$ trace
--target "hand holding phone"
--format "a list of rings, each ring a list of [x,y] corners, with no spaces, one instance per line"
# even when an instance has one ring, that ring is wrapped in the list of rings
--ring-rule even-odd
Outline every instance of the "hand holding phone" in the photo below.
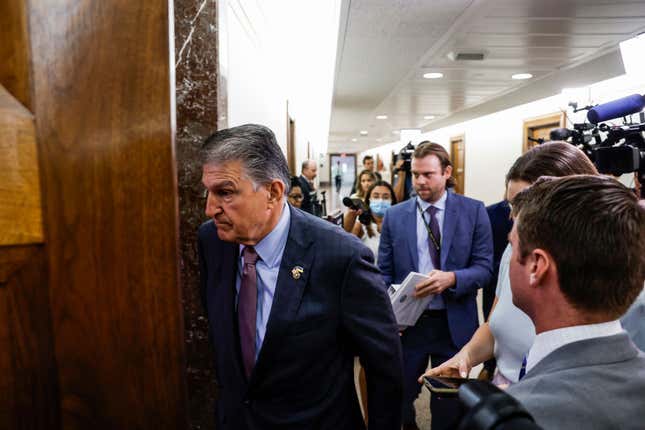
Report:
[[[456,396],[461,385],[474,380],[469,378],[442,377],[438,376],[424,376],[423,378],[424,384],[432,393],[439,394],[446,396]]]

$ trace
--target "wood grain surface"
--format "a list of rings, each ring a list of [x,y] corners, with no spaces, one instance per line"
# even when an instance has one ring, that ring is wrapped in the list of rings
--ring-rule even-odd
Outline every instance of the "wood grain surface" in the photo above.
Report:
[[[0,429],[31,429],[54,430],[59,428],[58,411],[58,396],[53,348],[53,338],[50,324],[49,303],[45,254],[42,244],[28,246],[0,247]]]
[[[33,70],[33,101],[41,163],[54,347],[59,376],[62,427],[66,429],[184,429],[187,422],[181,297],[178,279],[178,220],[175,164],[173,151],[174,119],[168,2],[117,0],[45,0],[29,2],[28,12]]]
[[[23,0],[1,0],[0,5],[0,62],[0,82],[22,105],[31,110],[31,86],[29,62],[30,57],[29,48],[29,40],[26,13],[27,2]]]
[[[11,245],[37,243],[41,243],[43,239],[42,213],[37,151],[33,115],[0,84],[0,245]]]

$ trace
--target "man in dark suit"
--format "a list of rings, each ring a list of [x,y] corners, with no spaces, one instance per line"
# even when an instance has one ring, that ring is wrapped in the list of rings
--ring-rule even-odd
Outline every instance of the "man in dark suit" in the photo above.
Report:
[[[578,175],[560,178],[542,179],[515,197],[513,204],[516,220],[511,235],[512,253],[509,271],[514,304],[528,315],[534,323],[537,335],[519,374],[521,380],[508,389],[528,410],[542,428],[547,429],[643,429],[643,394],[645,390],[645,355],[637,349],[621,326],[619,319],[642,290],[645,270],[645,208],[638,205],[636,196],[627,188],[611,177]]]
[[[272,132],[264,126],[246,125],[216,132],[204,143],[202,181],[208,192],[206,212],[211,219],[199,228],[201,286],[215,351],[217,380],[220,385],[216,413],[219,429],[359,429],[365,427],[358,402],[353,378],[354,356],[359,357],[367,373],[370,428],[398,430],[400,425],[400,404],[402,387],[400,341],[385,286],[369,250],[355,238],[333,225],[289,206],[285,198],[289,176],[286,162]]]
[[[315,202],[312,199],[312,194],[315,190],[313,181],[317,175],[317,163],[313,160],[306,160],[302,163],[301,170],[301,174],[298,178],[300,182],[303,194],[303,201],[301,207],[301,209],[311,214],[316,214]]]
[[[383,223],[379,249],[378,263],[386,284],[400,284],[411,271],[429,274],[429,280],[417,285],[416,294],[419,298],[434,295],[427,309],[414,326],[405,329],[401,336],[404,364],[404,387],[403,420],[404,428],[416,428],[413,402],[421,389],[416,379],[426,370],[429,356],[433,367],[453,356],[472,336],[478,325],[476,298],[477,290],[490,280],[493,253],[490,223],[483,203],[448,191],[445,187],[452,182],[450,157],[441,145],[424,141],[417,146],[411,162],[412,178],[417,197],[396,205],[387,211]],[[459,416],[455,403],[432,396],[432,429],[451,428]]]

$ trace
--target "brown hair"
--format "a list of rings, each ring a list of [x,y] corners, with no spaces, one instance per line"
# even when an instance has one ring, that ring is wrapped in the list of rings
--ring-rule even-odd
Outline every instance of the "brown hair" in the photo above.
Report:
[[[541,176],[552,176],[559,177],[577,174],[598,174],[597,170],[589,158],[581,150],[570,144],[562,141],[552,141],[534,147],[518,158],[507,173],[506,178],[506,186],[510,180],[521,180],[529,183],[533,183]]]
[[[450,158],[450,156],[444,147],[436,143],[428,141],[424,141],[419,143],[413,153],[414,158],[422,159],[430,155],[436,156],[439,160],[442,167],[442,173],[444,173],[446,168],[452,165]],[[446,187],[453,187],[457,184],[452,176],[446,181]]]
[[[624,185],[610,177],[594,175],[575,175],[562,178],[544,177],[518,194],[514,201],[513,211],[518,212],[517,229],[520,256],[524,259],[532,250],[539,248],[548,252],[555,261],[561,290],[571,305],[582,311],[605,316],[614,319],[623,314],[642,290],[645,276],[645,208],[639,205],[637,197]]]
[[[366,197],[361,185],[361,177],[364,175],[368,175],[372,177],[374,183],[378,180],[375,174],[371,171],[366,169],[367,170],[362,170],[357,177],[356,190],[357,197],[358,195],[363,201]]]

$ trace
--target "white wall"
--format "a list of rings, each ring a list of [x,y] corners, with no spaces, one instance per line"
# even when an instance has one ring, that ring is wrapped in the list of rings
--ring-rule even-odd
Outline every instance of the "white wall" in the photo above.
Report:
[[[340,5],[340,0],[317,1],[311,0],[227,0],[224,32],[227,43],[226,51],[227,59],[228,123],[229,127],[251,122],[265,125],[273,130],[285,154],[287,138],[287,101],[290,116],[295,120],[296,138],[296,162],[298,166],[307,156],[307,143],[315,159],[326,152],[333,90],[333,80]]]
[[[465,155],[465,195],[484,201],[488,205],[502,199],[505,175],[515,159],[522,154],[523,125],[525,120],[540,116],[558,112],[566,108],[569,101],[577,101],[579,106],[602,103],[636,93],[645,94],[645,78],[621,77],[593,84],[581,91],[575,91],[579,95],[561,94],[501,111],[472,120],[422,134],[419,140],[430,140],[440,144],[450,151],[449,142],[451,137],[464,134],[466,150]],[[374,155],[379,154],[383,157],[390,157],[391,151],[397,152],[404,144],[398,141],[365,151],[358,156],[360,160],[364,154]],[[583,112],[574,115],[569,112],[569,119],[574,122],[583,122],[587,113]],[[624,175],[621,179],[626,185],[633,186],[633,175]],[[572,126],[570,121],[567,126]]]

